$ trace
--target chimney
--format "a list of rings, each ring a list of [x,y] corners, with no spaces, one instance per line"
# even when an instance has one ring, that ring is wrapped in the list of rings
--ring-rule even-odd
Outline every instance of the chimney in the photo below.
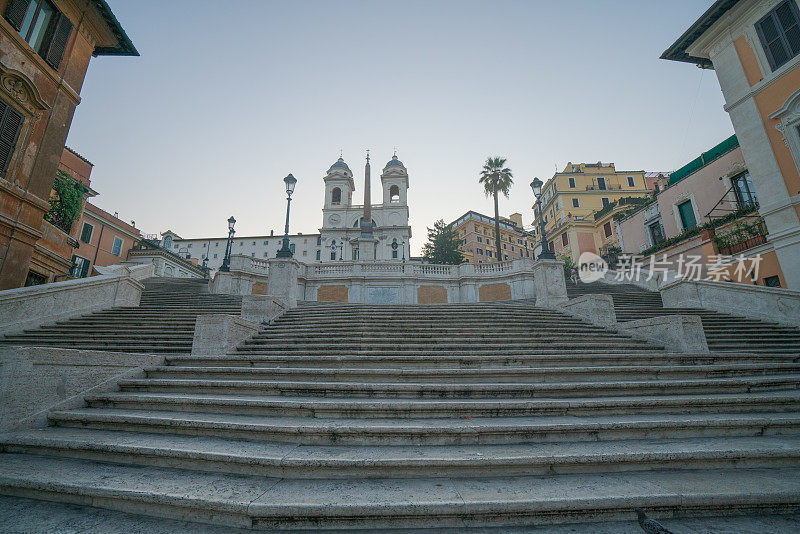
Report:
[[[270,235],[271,237],[274,236],[274,230],[270,230]]]

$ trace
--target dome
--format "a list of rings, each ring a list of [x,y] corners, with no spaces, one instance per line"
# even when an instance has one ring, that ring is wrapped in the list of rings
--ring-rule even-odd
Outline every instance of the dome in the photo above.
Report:
[[[405,168],[405,167],[402,162],[398,159],[396,155],[394,155],[391,160],[387,163],[385,167],[389,167],[396,166],[400,167]]]
[[[344,161],[342,157],[340,157],[330,168],[328,172],[330,172],[335,169],[342,169],[352,173],[348,166]]]

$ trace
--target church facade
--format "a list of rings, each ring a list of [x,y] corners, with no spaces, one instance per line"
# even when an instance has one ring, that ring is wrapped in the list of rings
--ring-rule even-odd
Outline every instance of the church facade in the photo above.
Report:
[[[353,173],[341,157],[329,168],[325,177],[325,197],[323,211],[323,222],[320,232],[322,247],[321,261],[326,262],[343,260],[374,259],[378,261],[409,260],[411,229],[409,225],[409,211],[407,195],[409,180],[407,169],[395,154],[384,167],[380,176],[382,197],[382,203],[371,204],[370,164],[368,155],[365,167],[364,190],[364,203],[358,205],[353,203],[355,184]]]
[[[316,234],[290,234],[290,246],[296,260],[308,264],[357,259],[375,259],[379,261],[408,261],[410,257],[410,243],[411,233],[407,195],[409,180],[407,169],[395,154],[384,167],[380,176],[382,200],[379,204],[371,204],[370,163],[365,164],[364,189],[371,225],[363,225],[365,203],[353,204],[356,188],[353,173],[343,159],[339,158],[328,170],[323,179],[324,185],[323,218],[322,226]],[[213,271],[222,266],[227,237],[183,238],[171,231],[161,233],[161,246],[184,258],[201,264],[205,263]],[[269,232],[269,234],[254,236],[235,236],[231,253],[259,259],[273,259],[282,245],[282,232]],[[303,226],[293,220],[292,226]]]

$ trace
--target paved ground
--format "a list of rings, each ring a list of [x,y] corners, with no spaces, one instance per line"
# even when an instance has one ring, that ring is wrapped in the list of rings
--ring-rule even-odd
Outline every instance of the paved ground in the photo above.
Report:
[[[253,531],[220,527],[178,521],[158,519],[88,507],[0,496],[0,533],[5,534],[235,534],[253,533]],[[773,516],[712,518],[671,520],[662,520],[663,524],[676,534],[760,534],[800,532],[800,513],[791,515]],[[461,529],[437,530],[437,534],[603,534],[642,534],[636,521],[627,522],[535,528]],[[398,530],[391,533],[404,534],[434,534],[429,530]],[[390,534],[389,530],[380,534]],[[340,534],[345,531],[335,531]]]

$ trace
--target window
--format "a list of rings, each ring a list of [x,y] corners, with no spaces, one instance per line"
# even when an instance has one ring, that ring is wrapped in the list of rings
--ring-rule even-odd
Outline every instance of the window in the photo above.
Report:
[[[255,252],[253,252],[251,253],[251,257],[255,258],[253,257],[255,257]]]
[[[266,246],[268,246],[268,241],[263,241],[263,245]]]
[[[687,200],[677,206],[683,230],[690,230],[696,226],[696,220],[693,209],[692,205],[691,200]]]
[[[397,259],[398,257],[398,251],[396,250],[392,250],[392,257],[393,259]]]
[[[177,245],[176,243],[174,246],[174,249],[178,249],[179,247],[178,243]]]
[[[321,236],[317,236],[317,238],[316,242],[317,246],[321,246]],[[267,243],[268,242],[265,242],[265,246]]]
[[[576,186],[574,177],[569,177],[568,179],[569,187],[571,188],[575,188]]]
[[[290,244],[290,250],[292,253],[293,255],[295,252],[295,244]]]
[[[316,252],[316,260],[319,261],[321,260],[321,252],[322,251],[318,250]]]
[[[0,175],[5,175],[9,168],[19,135],[23,121],[23,116],[19,113],[3,100],[0,98]]]
[[[481,243],[483,242],[483,240],[481,236],[478,236],[477,239],[478,242]]]
[[[217,242],[215,242],[215,247],[218,247],[219,245],[219,243]],[[266,241],[265,244],[267,244]]]
[[[399,188],[397,185],[392,185],[390,188],[389,194],[390,198],[390,203],[399,203],[400,201]]]
[[[94,227],[90,224],[85,222],[82,228],[80,240],[85,243],[89,244],[91,242],[91,238],[93,234]]]
[[[610,203],[609,198],[605,197],[602,197],[601,199],[602,205],[603,207],[607,207]]]
[[[243,242],[239,242],[239,246],[242,247],[243,246]]]
[[[193,244],[191,243],[190,242],[187,246],[187,248],[192,248]]]
[[[579,199],[577,198],[572,198],[572,207],[576,208],[579,207]]]
[[[761,43],[770,66],[774,71],[786,63],[800,52],[800,32],[798,8],[794,0],[784,0],[759,21],[755,25]]]
[[[657,245],[665,240],[664,230],[662,225],[660,221],[658,221],[653,223],[648,226],[648,232],[650,236],[651,240],[651,245]]]
[[[745,172],[731,179],[734,192],[738,205],[738,209],[742,209],[747,207],[754,206],[757,204],[756,196],[754,190],[753,185],[748,172]]]
[[[764,278],[764,285],[767,287],[777,287],[777,288],[781,287],[779,276],[775,275],[768,277]]]
[[[72,276],[78,278],[85,278],[88,274],[90,265],[90,261],[87,259],[73,254],[72,259],[73,267],[71,271]]]
[[[335,251],[331,251],[330,255],[330,259],[333,260],[337,259],[336,258],[336,253]]]
[[[567,246],[568,244],[568,237],[566,233],[563,233],[561,237],[562,244],[563,246]]]
[[[597,177],[597,185],[599,190],[606,190],[606,182],[604,177]]]
[[[633,187],[635,186],[635,182],[634,177],[630,176],[627,177],[628,185],[629,187]]]
[[[213,256],[214,259],[217,259],[218,258],[218,254],[215,253]]]
[[[604,225],[604,234],[606,238],[610,237],[612,234],[611,222],[606,222]]]
[[[73,26],[69,19],[55,8],[49,0],[10,0],[4,16],[26,41],[51,67],[58,70],[62,60]]]
[[[303,250],[302,252],[302,256],[307,256],[307,250]]]
[[[112,254],[118,256],[122,255],[121,254],[122,246],[123,245],[123,241],[122,239],[118,237],[114,237],[114,239],[112,249]]]
[[[486,256],[491,257],[492,257],[492,251],[490,250],[486,250]]]
[[[474,225],[474,230],[475,232],[479,232],[479,229],[477,225]]]
[[[331,204],[337,205],[341,203],[341,189],[337,187],[332,190],[331,195]]]
[[[268,258],[268,252],[264,252],[263,256],[264,258]]]
[[[507,246],[504,242],[503,247],[503,249],[507,249]]]

